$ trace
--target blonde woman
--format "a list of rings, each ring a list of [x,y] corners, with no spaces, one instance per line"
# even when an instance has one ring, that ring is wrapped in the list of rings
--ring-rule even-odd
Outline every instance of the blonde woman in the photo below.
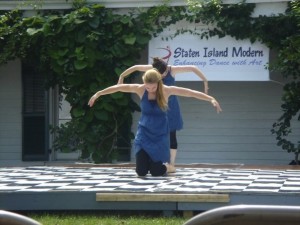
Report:
[[[198,76],[203,81],[204,85],[204,90],[205,94],[208,94],[208,82],[204,74],[197,67],[193,65],[173,66],[167,64],[163,59],[158,57],[154,57],[153,60],[152,65],[136,65],[131,67],[127,69],[120,75],[119,79],[118,84],[123,84],[124,78],[137,71],[144,72],[150,69],[155,68],[161,73],[162,77],[163,84],[169,86],[175,86],[175,75],[185,73],[192,72]],[[171,96],[168,100],[168,111],[167,113],[169,121],[170,133],[170,165],[172,165],[173,170],[169,172],[175,172],[175,164],[178,146],[176,132],[183,128],[183,121],[181,113],[177,96]]]
[[[169,137],[169,124],[167,116],[168,100],[171,95],[190,97],[210,102],[216,109],[218,113],[222,111],[220,105],[213,97],[194,90],[173,86],[167,86],[163,84],[161,74],[155,69],[150,69],[143,74],[143,84],[118,84],[97,92],[92,96],[88,103],[91,108],[100,96],[120,92],[136,93],[141,98],[141,117],[139,121],[138,127],[134,142],[134,146],[136,159],[136,172],[138,176],[146,176],[149,172],[153,176],[161,176],[175,169],[168,163],[170,162]]]

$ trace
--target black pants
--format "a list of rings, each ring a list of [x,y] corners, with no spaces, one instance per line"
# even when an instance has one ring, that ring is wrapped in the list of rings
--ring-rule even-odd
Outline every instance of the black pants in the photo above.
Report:
[[[176,134],[176,130],[172,131],[170,131],[170,148],[173,149],[177,149],[178,147]]]
[[[149,171],[152,176],[161,176],[165,174],[167,170],[166,166],[160,161],[158,162],[153,162],[149,155],[142,149],[136,154],[136,172],[138,176],[144,176],[148,174]]]

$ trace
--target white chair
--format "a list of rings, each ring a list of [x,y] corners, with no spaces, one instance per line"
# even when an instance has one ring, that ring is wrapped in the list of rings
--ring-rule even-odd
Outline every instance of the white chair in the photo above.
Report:
[[[300,206],[282,206],[260,205],[236,205],[232,206],[227,206],[214,209],[201,213],[188,220],[184,225],[300,225]]]
[[[6,211],[2,210],[0,210],[0,225],[40,225],[42,224],[32,219],[22,215],[20,215],[16,213]]]

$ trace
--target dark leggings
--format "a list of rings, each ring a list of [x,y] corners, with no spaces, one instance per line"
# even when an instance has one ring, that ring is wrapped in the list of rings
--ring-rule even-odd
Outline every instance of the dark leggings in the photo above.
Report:
[[[172,131],[170,131],[170,148],[173,149],[177,149],[178,147],[176,134],[176,130]]]
[[[149,171],[152,176],[161,176],[165,174],[167,170],[166,166],[160,161],[158,162],[153,162],[149,155],[142,149],[136,154],[136,172],[138,176],[145,176],[147,175]]]

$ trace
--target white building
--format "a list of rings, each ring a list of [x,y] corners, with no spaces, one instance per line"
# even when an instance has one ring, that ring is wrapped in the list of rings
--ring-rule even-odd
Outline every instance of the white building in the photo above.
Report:
[[[280,109],[283,83],[280,76],[267,72],[267,76],[262,79],[256,78],[231,79],[213,78],[210,82],[210,72],[205,72],[209,80],[209,93],[217,98],[222,106],[223,110],[222,114],[217,114],[211,106],[205,102],[200,102],[187,98],[180,98],[181,108],[184,120],[184,129],[178,132],[179,147],[177,161],[179,163],[224,163],[266,165],[286,165],[294,158],[294,154],[289,154],[276,145],[275,137],[270,132],[272,125],[282,113]],[[0,165],[11,165],[40,163],[57,160],[56,154],[51,153],[51,136],[48,130],[48,124],[56,124],[61,120],[68,119],[68,106],[64,105],[63,110],[59,110],[56,91],[52,90],[45,93],[33,75],[21,80],[26,71],[22,66],[20,60],[16,60],[0,67]],[[283,13],[286,9],[288,0],[248,0],[247,3],[256,3],[256,8],[253,16]],[[156,4],[160,4],[164,1],[112,0],[94,1],[88,2],[103,3],[106,7],[117,8],[148,7]],[[71,3],[64,0],[43,0],[42,5],[43,9],[66,9],[71,7]],[[20,1],[2,1],[0,5],[0,10],[10,10],[16,7],[21,7],[29,14],[34,11],[31,4],[20,5]],[[203,83],[199,81],[177,81],[177,85],[203,91]],[[152,49],[144,53],[139,63],[148,65],[148,59]],[[179,0],[171,1],[170,5],[184,5],[185,1]],[[135,131],[139,114],[135,113],[132,130]],[[294,129],[293,137],[299,137],[300,129]],[[224,0],[226,4],[237,3],[239,0]],[[277,55],[270,51],[269,60]],[[232,75],[237,75],[235,71],[231,68]],[[30,79],[34,79],[37,83],[33,84]],[[134,155],[130,154],[133,162]]]

